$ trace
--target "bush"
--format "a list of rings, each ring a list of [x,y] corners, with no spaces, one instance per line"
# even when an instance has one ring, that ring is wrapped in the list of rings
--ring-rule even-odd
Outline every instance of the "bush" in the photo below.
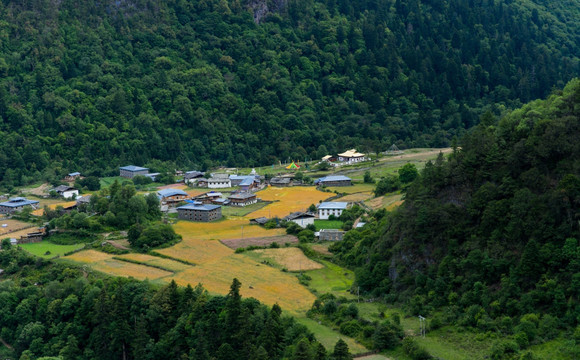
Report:
[[[345,335],[351,337],[356,337],[361,333],[362,329],[362,327],[360,323],[356,320],[353,320],[342,323],[340,327],[340,332]]]
[[[519,348],[523,349],[529,346],[529,340],[527,335],[523,332],[518,332],[514,337],[514,341],[518,344]]]
[[[432,359],[432,357],[425,349],[420,347],[415,341],[412,337],[406,337],[403,341],[403,348],[406,354],[407,354],[414,360],[425,360]]]
[[[314,233],[313,231],[308,229],[304,229],[297,234],[298,238],[301,243],[306,243],[313,242],[314,240]]]

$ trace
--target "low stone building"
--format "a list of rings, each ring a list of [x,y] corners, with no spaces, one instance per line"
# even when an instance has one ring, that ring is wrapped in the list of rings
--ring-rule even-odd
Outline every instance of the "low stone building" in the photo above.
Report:
[[[332,175],[324,177],[318,179],[314,181],[314,184],[318,186],[333,186],[337,187],[346,186],[351,186],[352,184],[352,179],[348,177],[341,175]]]
[[[0,203],[0,214],[10,214],[15,212],[20,211],[29,206],[36,210],[39,201],[33,200],[29,200],[25,198],[21,197],[17,197],[8,200],[8,201]]]
[[[318,213],[319,219],[327,220],[329,216],[333,215],[338,218],[347,207],[348,203],[346,202],[322,202],[318,207]]]
[[[345,231],[340,230],[336,229],[322,229],[318,233],[317,232],[319,241],[339,241],[343,240],[344,235]]]
[[[314,223],[315,215],[310,213],[304,212],[295,212],[283,218],[284,220],[293,222],[299,225],[300,227],[305,228],[309,225],[314,225]]]
[[[132,179],[134,177],[138,175],[142,175],[144,176],[148,174],[149,174],[149,169],[132,165],[121,167],[120,168],[120,176],[126,178]]]
[[[188,205],[181,206],[177,208],[178,218],[182,220],[204,222],[208,222],[217,220],[222,217],[222,213],[221,206],[216,205],[204,204],[186,204]]]
[[[244,192],[240,193],[234,194],[227,198],[230,200],[230,205],[233,206],[245,206],[257,203],[257,197],[255,194],[247,192]]]
[[[292,186],[293,179],[289,177],[272,177],[269,182],[271,186],[281,187],[285,187]]]

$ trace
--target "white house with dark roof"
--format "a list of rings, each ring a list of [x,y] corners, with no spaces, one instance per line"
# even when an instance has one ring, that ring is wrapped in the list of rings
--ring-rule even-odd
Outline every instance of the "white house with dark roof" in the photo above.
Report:
[[[228,197],[231,206],[245,206],[257,203],[257,196],[254,194],[250,192],[244,192],[240,193],[234,194]]]
[[[60,196],[66,199],[69,199],[78,197],[79,193],[79,192],[76,188],[66,185],[61,185],[51,190],[54,191]]]
[[[29,200],[25,198],[21,197],[17,197],[8,200],[8,201],[0,203],[0,214],[10,214],[19,211],[23,210],[25,207],[29,206],[36,210],[39,201],[33,200]]]
[[[120,167],[120,176],[123,177],[132,179],[134,177],[138,175],[142,175],[144,176],[148,174],[150,169],[131,165],[128,166]]]
[[[293,222],[299,225],[300,227],[305,228],[309,225],[314,225],[314,220],[316,216],[313,214],[305,212],[295,212],[283,218],[284,220]]]
[[[321,202],[318,207],[318,215],[319,219],[326,220],[332,215],[339,217],[342,213],[348,207],[348,202]]]

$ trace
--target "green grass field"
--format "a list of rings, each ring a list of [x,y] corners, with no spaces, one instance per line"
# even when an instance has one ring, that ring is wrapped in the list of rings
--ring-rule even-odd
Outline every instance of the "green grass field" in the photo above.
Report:
[[[258,203],[242,207],[232,206],[226,206],[222,207],[222,214],[225,216],[245,216],[268,205],[270,202],[258,202]]]
[[[313,221],[317,231],[323,229],[341,229],[343,225],[343,222],[338,220],[319,220],[317,219]]]
[[[84,247],[84,244],[64,245],[59,245],[53,244],[47,241],[41,241],[43,242],[18,245],[26,251],[34,255],[47,259],[53,258],[59,256],[64,256],[64,254],[78,249]],[[50,254],[46,255],[47,252],[50,252]]]
[[[343,339],[347,344],[351,353],[354,354],[364,353],[368,351],[364,346],[358,343],[353,339],[345,336],[336,331],[311,319],[303,317],[298,317],[297,321],[305,326],[314,333],[316,338],[327,350],[332,351],[336,343],[339,339]]]
[[[308,286],[318,294],[331,293],[338,297],[339,296],[344,296],[348,298],[352,298],[356,297],[347,291],[351,288],[354,278],[354,274],[351,270],[346,269],[327,261],[321,260],[316,260],[326,266],[322,269],[309,271],[306,274],[312,278]]]

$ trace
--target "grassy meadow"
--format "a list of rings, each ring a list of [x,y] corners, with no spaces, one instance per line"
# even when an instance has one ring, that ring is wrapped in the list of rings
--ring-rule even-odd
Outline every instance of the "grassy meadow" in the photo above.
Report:
[[[41,241],[43,242],[25,244],[17,245],[33,255],[47,259],[64,256],[66,253],[77,250],[84,247],[84,244],[66,245],[61,245],[53,244],[47,241]]]

